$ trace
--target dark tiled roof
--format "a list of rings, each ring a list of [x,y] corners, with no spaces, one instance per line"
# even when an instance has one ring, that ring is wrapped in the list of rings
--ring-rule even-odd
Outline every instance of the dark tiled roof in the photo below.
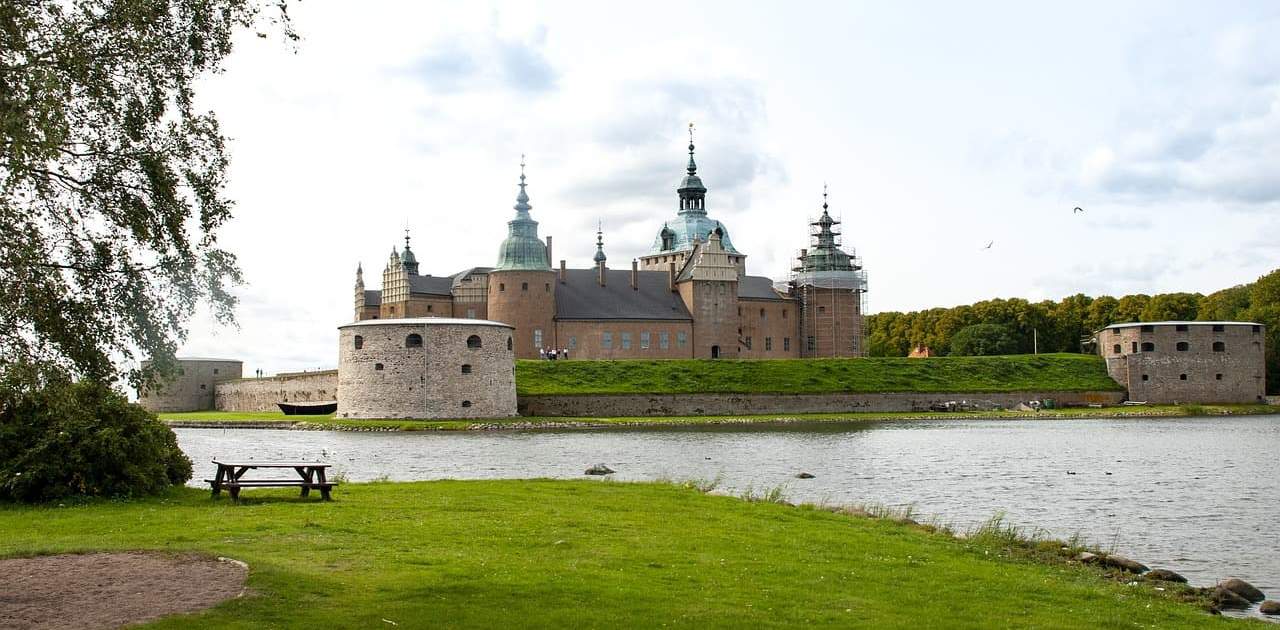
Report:
[[[606,286],[598,285],[598,271],[594,269],[566,269],[564,282],[556,286],[556,318],[562,320],[692,320],[678,293],[669,290],[667,273],[659,271],[638,271],[638,290],[630,288],[630,269],[606,270]]]
[[[773,281],[767,277],[761,276],[744,276],[740,278],[738,288],[738,297],[748,299],[789,299],[784,296],[779,294],[773,287]]]
[[[480,275],[487,274],[493,269],[490,267],[473,267],[454,274],[451,276],[452,286],[455,287],[459,286],[465,277],[469,275]]]
[[[381,290],[364,290],[364,301],[367,306],[377,306],[381,304],[381,298],[382,294]]]
[[[441,276],[409,275],[410,290],[411,294],[425,294],[432,295],[451,296],[451,290],[453,283],[453,278],[450,276]]]

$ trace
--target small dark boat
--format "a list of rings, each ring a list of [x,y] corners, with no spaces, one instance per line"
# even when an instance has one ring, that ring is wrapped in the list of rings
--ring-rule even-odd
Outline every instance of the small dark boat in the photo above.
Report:
[[[315,402],[297,402],[293,403],[283,402],[278,402],[277,405],[285,415],[325,415],[335,413],[337,406],[337,401],[317,401]]]

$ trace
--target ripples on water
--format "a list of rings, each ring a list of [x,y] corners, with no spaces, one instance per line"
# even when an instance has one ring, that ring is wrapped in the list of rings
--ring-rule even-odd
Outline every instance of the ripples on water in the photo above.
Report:
[[[1202,586],[1226,577],[1241,577],[1275,597],[1280,595],[1280,531],[1276,519],[1280,487],[1280,415],[1212,418],[1093,420],[944,420],[749,427],[703,427],[557,431],[365,433],[227,429],[178,429],[179,443],[196,464],[196,481],[204,478],[211,458],[313,460],[330,461],[351,481],[552,477],[580,478],[587,465],[602,461],[619,472],[613,477],[626,480],[722,478],[721,488],[730,493],[783,486],[790,501],[841,504],[915,505],[916,514],[933,515],[964,530],[1002,512],[1009,522],[1065,538],[1078,533],[1091,542],[1156,566],[1172,568]],[[801,470],[817,475],[813,480],[794,479]]]

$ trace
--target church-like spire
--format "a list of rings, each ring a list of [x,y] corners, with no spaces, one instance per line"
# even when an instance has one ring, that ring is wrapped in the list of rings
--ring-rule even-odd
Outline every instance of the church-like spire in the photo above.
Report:
[[[593,260],[597,265],[605,262],[607,258],[603,250],[602,229],[602,223],[598,223],[597,238],[597,250],[593,258]]]
[[[696,175],[697,168],[694,157],[695,147],[693,135],[694,125],[691,121],[689,124],[689,134],[690,142],[688,146],[689,158],[687,169],[687,175]]]
[[[410,237],[409,230],[406,226],[405,233],[405,247],[403,256],[401,258],[401,262],[409,274],[414,275],[418,275],[419,265],[415,256],[410,247]]]
[[[520,165],[519,190],[514,207],[516,211],[516,217],[508,223],[508,237],[502,242],[495,271],[508,270],[550,270],[550,264],[547,258],[546,245],[539,239],[537,229],[538,223],[532,219],[530,213],[531,207],[526,189],[525,157],[522,153]]]
[[[363,275],[362,264],[358,262],[356,277],[356,282],[357,286],[362,287],[363,285]]]
[[[706,189],[697,173],[697,168],[694,158],[695,146],[693,140],[694,125],[691,121],[689,128],[690,142],[688,146],[689,158],[685,176],[683,177],[677,190],[680,200],[680,207],[678,214],[682,216],[706,216],[705,199]]]

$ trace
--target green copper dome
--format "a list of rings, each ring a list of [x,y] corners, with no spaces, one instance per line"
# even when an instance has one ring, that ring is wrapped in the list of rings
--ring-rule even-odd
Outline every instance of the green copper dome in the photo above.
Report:
[[[551,271],[547,255],[546,246],[538,236],[537,227],[538,223],[531,218],[529,199],[525,189],[526,185],[522,164],[517,202],[513,207],[517,212],[516,217],[508,222],[509,230],[508,237],[501,244],[497,263],[493,271],[514,270],[528,270]]]
[[[715,232],[719,234],[723,248],[730,253],[738,254],[731,241],[727,228],[720,222],[708,217],[705,204],[705,195],[707,190],[697,173],[697,166],[694,160],[694,145],[691,140],[689,147],[689,159],[686,170],[686,174],[681,180],[677,191],[680,201],[677,219],[665,222],[651,247],[650,254],[691,249],[695,239],[704,242],[708,241],[711,233]]]

